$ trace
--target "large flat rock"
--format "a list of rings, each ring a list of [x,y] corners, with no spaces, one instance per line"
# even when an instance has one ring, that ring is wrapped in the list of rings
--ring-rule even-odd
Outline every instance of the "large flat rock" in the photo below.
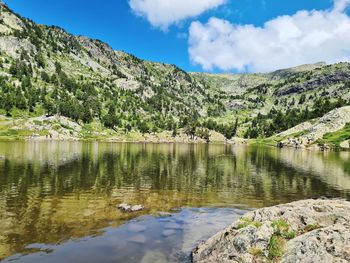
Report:
[[[192,253],[192,258],[193,262],[241,262],[247,263],[260,262],[311,262],[325,263],[332,262],[350,262],[350,202],[342,200],[304,200],[282,205],[260,209],[247,213],[239,220],[235,222],[230,226],[199,245]]]

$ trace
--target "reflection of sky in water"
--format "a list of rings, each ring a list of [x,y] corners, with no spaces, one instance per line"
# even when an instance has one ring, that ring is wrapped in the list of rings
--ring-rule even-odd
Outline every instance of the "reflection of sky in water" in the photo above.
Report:
[[[147,258],[162,253],[167,256],[175,254],[170,248],[180,251],[187,251],[202,235],[198,228],[209,229],[209,219],[220,227],[222,209],[206,210],[204,216],[197,210],[185,210],[173,216],[187,222],[178,229],[163,229],[162,221],[151,217],[141,217],[147,229],[141,231],[142,227],[134,223],[133,230],[127,233],[124,224],[120,229],[114,228],[136,217],[156,214],[160,211],[171,211],[180,207],[230,207],[246,209],[263,207],[303,199],[323,196],[340,197],[350,197],[350,153],[325,153],[287,149],[244,147],[236,147],[228,145],[184,144],[129,144],[66,142],[0,142],[0,260],[16,253],[35,253],[39,249],[32,243],[49,244],[63,244],[55,247],[40,245],[40,249],[49,254],[50,262],[56,261],[61,262],[61,253],[77,257],[74,262],[95,259],[100,256],[106,258],[113,249],[120,252],[110,257],[129,257],[133,255],[139,259],[153,246],[152,254],[148,253]],[[147,208],[143,211],[133,214],[122,213],[115,208],[121,203],[142,204]],[[105,228],[104,235],[93,238],[84,238],[95,234]],[[21,258],[26,260],[37,257],[41,253]],[[223,216],[226,225],[232,221]],[[121,246],[127,244],[127,249]]]
[[[190,252],[198,242],[207,238],[227,226],[244,213],[244,210],[229,208],[185,208],[180,211],[169,216],[165,215],[156,217],[150,216],[144,216],[131,220],[117,228],[110,227],[103,229],[99,235],[86,237],[66,242],[59,245],[53,246],[42,244],[33,244],[26,246],[27,249],[32,251],[39,250],[38,252],[23,256],[17,254],[8,258],[3,262],[7,262],[18,259],[21,262],[46,262],[50,263],[73,262],[77,263],[96,262],[140,262],[144,263],[167,262],[189,262],[189,256]]]

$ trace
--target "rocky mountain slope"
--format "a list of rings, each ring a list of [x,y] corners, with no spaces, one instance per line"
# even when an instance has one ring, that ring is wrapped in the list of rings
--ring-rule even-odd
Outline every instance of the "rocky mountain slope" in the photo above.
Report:
[[[350,96],[350,64],[344,63],[329,65],[321,63],[261,74],[224,74],[188,73],[173,65],[145,61],[127,53],[113,50],[109,45],[101,41],[81,36],[75,36],[58,27],[39,25],[16,14],[5,5],[0,3],[0,115],[6,116],[6,121],[0,121],[0,138],[11,134],[29,134],[38,130],[47,135],[53,133],[36,120],[36,124],[29,127],[22,125],[10,126],[8,119],[20,120],[55,115],[67,117],[81,127],[81,132],[71,131],[71,135],[80,138],[97,133],[117,134],[135,132],[142,134],[169,131],[174,138],[179,134],[186,134],[191,138],[199,137],[207,141],[214,130],[229,139],[234,136],[249,138],[266,138],[287,130],[301,123],[318,119],[332,110],[349,104]],[[65,123],[56,122],[62,127]]]
[[[320,118],[315,120],[311,122],[304,122],[288,130],[278,134],[276,137],[288,138],[287,140],[283,140],[280,142],[280,146],[286,145],[299,147],[306,146],[313,143],[317,141],[322,144],[324,137],[328,138],[333,135],[344,132],[343,136],[336,146],[339,146],[343,148],[349,148],[348,140],[350,139],[350,133],[344,131],[346,129],[348,123],[350,123],[350,106],[343,106],[345,107],[338,108],[331,111]]]

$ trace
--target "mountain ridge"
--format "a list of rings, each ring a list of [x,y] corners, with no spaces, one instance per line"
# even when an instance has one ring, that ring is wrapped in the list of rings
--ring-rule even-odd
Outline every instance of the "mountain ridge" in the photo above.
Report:
[[[9,117],[20,119],[44,115],[61,115],[71,119],[92,133],[99,131],[112,134],[136,132],[143,134],[170,131],[175,138],[180,132],[192,138],[200,138],[206,141],[210,141],[210,134],[215,131],[222,134],[228,139],[237,136],[248,138],[265,138],[289,129],[305,121],[321,117],[329,111],[349,104],[350,96],[350,66],[347,62],[330,65],[322,63],[303,65],[288,69],[283,69],[268,73],[222,74],[187,72],[174,65],[159,63],[143,60],[122,51],[117,51],[102,41],[82,36],[75,36],[56,26],[39,25],[12,12],[6,5],[2,4],[0,8],[0,96],[0,113]]]

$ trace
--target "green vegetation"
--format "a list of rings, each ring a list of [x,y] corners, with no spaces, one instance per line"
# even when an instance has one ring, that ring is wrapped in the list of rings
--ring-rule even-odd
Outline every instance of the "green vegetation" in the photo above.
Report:
[[[262,223],[261,222],[257,222],[250,220],[252,219],[242,217],[241,219],[240,217],[240,224],[238,225],[238,229],[241,229],[249,226],[253,226],[257,228],[261,227]]]
[[[338,131],[332,133],[328,133],[324,135],[322,140],[319,141],[320,144],[326,144],[324,143],[330,144],[336,147],[340,147],[341,142],[345,141],[350,139],[350,123],[348,123],[344,128]]]
[[[281,219],[281,220],[274,221],[271,226],[274,228],[274,234],[278,236],[282,237],[286,239],[293,239],[296,235],[297,234],[293,231],[289,231],[289,225],[286,221]]]
[[[145,61],[123,52],[115,51],[102,41],[74,36],[57,27],[39,25],[14,13],[4,5],[1,5],[1,12],[21,21],[21,28],[14,29],[4,21],[2,25],[7,28],[0,36],[12,36],[14,40],[11,46],[7,45],[0,53],[0,113],[14,119],[24,119],[29,117],[58,115],[67,117],[83,126],[93,123],[99,123],[107,132],[116,133],[122,131],[126,138],[129,133],[154,134],[170,131],[173,137],[177,137],[180,129],[191,138],[199,138],[210,142],[213,132],[219,132],[228,140],[235,136],[258,139],[254,143],[275,143],[273,136],[302,122],[320,117],[331,110],[350,103],[342,98],[350,98],[350,66],[346,63],[327,65],[318,64],[292,69],[282,70],[266,74],[222,74],[188,73],[175,66]],[[345,129],[343,134],[325,136],[325,140],[339,144],[340,139],[346,138],[349,131]],[[85,131],[83,137],[96,137]]]
[[[274,234],[271,236],[268,247],[268,259],[272,260],[276,260],[277,259],[283,255],[283,248],[286,241],[287,240],[295,238],[296,234],[294,231],[290,231],[290,226],[285,220],[281,219],[279,220],[273,221],[271,225],[272,226],[274,230]]]
[[[268,259],[273,260],[275,260],[283,255],[283,251],[284,241],[281,237],[273,235],[270,239],[268,247]]]
[[[263,250],[261,248],[253,247],[249,249],[249,253],[254,256],[257,257],[261,257],[265,254],[263,254]]]
[[[259,113],[257,117],[253,119],[250,127],[249,127],[244,135],[245,138],[263,138],[270,137],[277,133],[287,130],[295,126],[300,123],[316,118],[321,117],[325,114],[332,110],[349,104],[349,102],[344,100],[340,98],[336,101],[333,102],[329,99],[318,98],[313,105],[311,112],[308,107],[302,110],[297,108],[291,109],[287,109],[284,113],[281,109],[277,111],[274,107],[267,115],[263,115]]]

